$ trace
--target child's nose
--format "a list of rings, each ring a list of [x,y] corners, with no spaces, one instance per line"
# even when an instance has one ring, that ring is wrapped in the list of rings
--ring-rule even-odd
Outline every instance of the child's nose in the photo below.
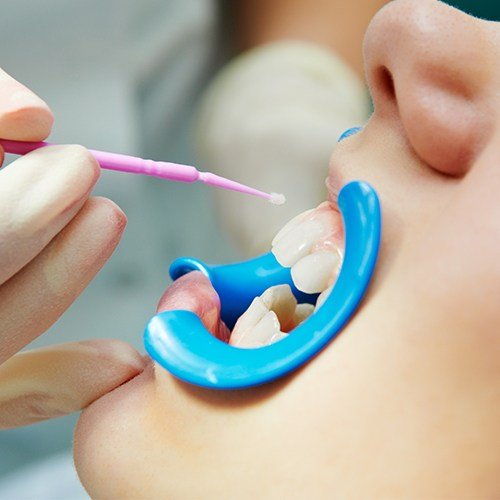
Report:
[[[440,2],[432,0],[395,0],[382,9],[369,26],[365,40],[365,56],[367,77],[377,114],[402,125],[413,149],[431,167],[449,175],[458,176],[467,172],[475,156],[479,153],[492,129],[491,99],[494,95],[494,74],[498,53],[488,40],[489,23],[471,17]]]

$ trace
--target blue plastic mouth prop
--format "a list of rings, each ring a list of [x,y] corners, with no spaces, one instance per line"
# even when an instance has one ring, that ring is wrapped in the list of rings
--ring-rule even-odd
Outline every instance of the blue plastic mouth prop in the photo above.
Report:
[[[381,233],[381,216],[379,200],[374,189],[366,182],[352,182],[343,187],[338,196],[338,206],[342,216],[345,236],[344,260],[339,275],[332,291],[320,308],[282,340],[265,347],[250,349],[244,349],[232,346],[214,337],[204,326],[198,316],[191,312],[179,310],[162,312],[151,319],[146,328],[144,335],[145,348],[153,359],[179,379],[200,386],[217,389],[239,389],[263,384],[284,376],[307,362],[336,337],[355,311],[365,293],[371,279],[378,255]],[[200,271],[206,275],[219,295],[221,303],[221,318],[231,329],[239,316],[243,314],[255,297],[260,295],[269,287],[280,284],[289,284],[299,302],[315,303],[317,295],[306,295],[296,289],[291,278],[290,269],[282,267],[270,252],[255,259],[236,264],[217,266],[209,266],[194,258],[181,258],[174,261],[170,269],[171,276],[174,280],[191,271]]]

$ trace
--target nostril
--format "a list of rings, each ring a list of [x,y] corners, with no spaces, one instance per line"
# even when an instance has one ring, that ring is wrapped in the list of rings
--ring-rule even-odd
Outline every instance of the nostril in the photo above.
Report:
[[[383,66],[377,70],[376,75],[376,80],[381,91],[391,100],[395,100],[396,96],[395,91],[394,80],[392,74],[387,67]]]

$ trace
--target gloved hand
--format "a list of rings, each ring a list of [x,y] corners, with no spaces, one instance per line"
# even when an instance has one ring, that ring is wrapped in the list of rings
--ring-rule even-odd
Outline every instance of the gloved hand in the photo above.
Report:
[[[119,240],[126,224],[126,217],[115,204],[104,198],[88,198],[99,176],[99,166],[82,146],[57,146],[35,151],[15,161],[0,171],[0,428],[16,427],[81,409],[100,396],[137,374],[142,368],[142,360],[138,353],[123,342],[107,340],[77,342],[15,354],[49,328],[75,300],[111,255]],[[42,141],[49,135],[54,118],[48,106],[28,89],[0,69],[0,138],[15,140]],[[0,146],[0,166],[4,158],[4,152]]]

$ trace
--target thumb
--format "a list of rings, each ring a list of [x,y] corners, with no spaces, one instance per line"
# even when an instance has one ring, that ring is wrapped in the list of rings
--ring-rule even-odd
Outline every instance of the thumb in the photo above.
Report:
[[[54,119],[51,111],[47,104],[26,87],[14,79],[0,68],[0,138],[13,140],[32,141],[40,141],[45,139],[50,133]]]
[[[13,428],[64,415],[81,410],[100,397],[139,374],[144,369],[144,362],[139,353],[126,343],[116,340],[106,340],[102,339],[62,344],[23,352],[14,356],[0,366],[0,429]]]

